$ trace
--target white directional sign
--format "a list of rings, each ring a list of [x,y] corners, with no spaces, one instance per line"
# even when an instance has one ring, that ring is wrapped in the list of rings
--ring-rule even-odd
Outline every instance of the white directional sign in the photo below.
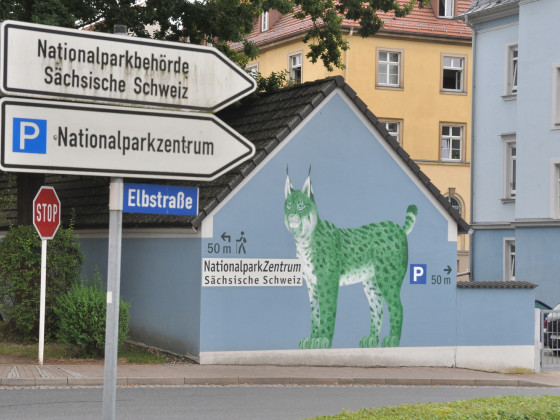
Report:
[[[110,106],[103,106],[13,98],[2,98],[0,102],[1,125],[0,158],[0,169],[9,172],[28,172],[159,178],[165,179],[212,180],[253,156],[255,152],[254,145],[211,114],[179,112]]]
[[[215,48],[181,43],[120,36],[11,21],[4,21],[0,26],[0,91],[7,96],[22,96],[52,98],[67,98],[75,100],[183,108],[194,110],[218,110],[240,99],[255,90],[255,80]]]

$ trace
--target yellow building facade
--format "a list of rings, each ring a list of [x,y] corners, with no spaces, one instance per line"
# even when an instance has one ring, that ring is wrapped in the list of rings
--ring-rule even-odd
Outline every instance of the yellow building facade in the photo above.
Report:
[[[306,22],[297,21],[301,29],[286,35],[295,21],[291,16],[274,15],[272,11],[268,17],[268,27],[265,31],[259,18],[251,39],[260,47],[260,56],[248,65],[248,69],[266,76],[285,69],[293,82],[306,82],[340,74],[399,142],[465,220],[470,221],[470,171],[471,39],[471,31],[464,23],[437,16],[437,10],[429,7],[415,10],[408,18],[394,19],[387,15],[385,28],[373,37],[363,38],[358,35],[355,24],[346,22],[345,33],[350,49],[342,53],[345,69],[336,69],[330,73],[320,62],[313,64],[305,58],[309,48],[302,41]],[[469,266],[468,237],[461,235],[458,240],[458,273],[466,271]],[[456,0],[454,15],[469,7],[470,1]],[[457,280],[467,280],[466,276]]]

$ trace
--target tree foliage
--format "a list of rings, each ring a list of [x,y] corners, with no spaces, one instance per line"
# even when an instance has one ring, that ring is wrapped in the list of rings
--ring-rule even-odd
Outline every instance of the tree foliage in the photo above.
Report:
[[[194,44],[209,42],[241,65],[258,56],[258,47],[245,39],[252,30],[254,20],[265,10],[273,9],[283,13],[293,12],[296,19],[311,19],[313,25],[303,39],[311,47],[307,57],[314,63],[320,60],[327,69],[332,70],[334,66],[342,68],[342,51],[348,50],[348,43],[344,40],[342,28],[343,18],[360,22],[359,34],[364,37],[374,35],[382,28],[383,22],[376,12],[394,12],[396,17],[403,17],[410,13],[415,5],[424,6],[430,0],[211,0],[148,0],[144,2],[132,0],[27,0],[3,1],[0,10],[0,20],[10,19],[68,27],[81,27],[93,25],[92,30],[112,33],[114,24],[125,24],[136,36],[177,41],[187,41]],[[245,46],[242,54],[228,48],[231,42],[242,42]]]
[[[96,272],[90,284],[76,285],[66,294],[60,295],[57,300],[57,305],[53,308],[59,322],[59,339],[63,342],[78,346],[81,356],[98,358],[103,356],[105,348],[106,315],[107,301],[100,275]],[[130,305],[120,298],[118,332],[118,345],[119,349],[128,337],[130,314],[129,316]]]
[[[41,277],[41,241],[34,226],[19,226],[11,229],[0,244],[0,305],[4,314],[8,316],[12,330],[26,340],[37,338],[39,326],[40,281]],[[71,229],[59,228],[54,239],[49,241],[47,248],[47,278],[45,324],[45,332],[50,335],[57,333],[58,327],[54,311],[58,296],[65,294],[79,281],[80,268],[83,261],[83,255]]]

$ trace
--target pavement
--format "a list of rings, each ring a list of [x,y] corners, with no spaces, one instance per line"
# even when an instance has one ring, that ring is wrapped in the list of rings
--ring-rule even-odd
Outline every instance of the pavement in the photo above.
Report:
[[[149,385],[174,386],[181,385],[413,385],[436,386],[503,386],[526,387],[560,387],[560,371],[548,371],[537,373],[515,374],[497,373],[455,368],[429,367],[371,367],[367,368],[349,367],[277,366],[231,365],[202,365],[185,363],[153,365],[119,364],[117,371],[117,386]],[[8,364],[0,364],[0,386],[94,386],[103,385],[103,375],[104,367],[102,363],[92,364],[83,363],[73,364]]]

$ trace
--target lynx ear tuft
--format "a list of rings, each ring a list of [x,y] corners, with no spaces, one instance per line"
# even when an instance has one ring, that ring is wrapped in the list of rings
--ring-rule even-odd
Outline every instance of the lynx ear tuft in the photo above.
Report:
[[[291,182],[289,178],[289,176],[288,174],[286,178],[285,189],[285,198],[286,198],[292,193],[293,189]]]
[[[305,194],[310,198],[313,198],[313,191],[311,183],[310,176],[308,176],[303,186],[302,191]]]

